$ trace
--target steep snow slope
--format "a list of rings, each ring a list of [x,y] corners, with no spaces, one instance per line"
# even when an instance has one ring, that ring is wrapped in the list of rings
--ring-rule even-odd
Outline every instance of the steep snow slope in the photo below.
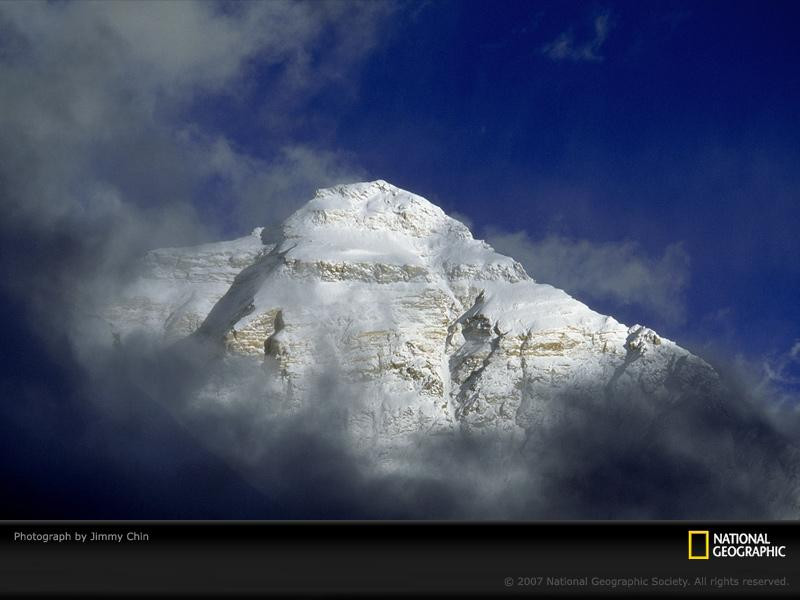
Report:
[[[275,372],[275,385],[262,393],[282,396],[288,411],[317,396],[319,379],[332,375],[353,400],[347,416],[356,441],[389,447],[418,434],[445,434],[456,429],[524,439],[527,431],[563,417],[560,397],[573,396],[599,397],[623,391],[628,395],[645,392],[654,414],[690,397],[711,398],[719,377],[705,362],[645,327],[621,325],[613,318],[596,313],[564,292],[530,278],[520,264],[472,237],[468,229],[425,199],[379,180],[324,189],[286,221],[275,246],[262,244],[259,230],[247,238],[193,248],[157,250],[147,255],[145,274],[109,312],[109,320],[121,338],[141,326],[172,340],[189,333],[224,344],[229,357],[243,356]],[[211,384],[205,391],[207,401],[230,402],[237,384],[229,379]]]

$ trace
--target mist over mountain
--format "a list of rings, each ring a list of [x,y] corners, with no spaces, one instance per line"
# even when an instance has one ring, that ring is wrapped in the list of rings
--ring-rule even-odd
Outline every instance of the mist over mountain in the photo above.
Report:
[[[798,452],[705,361],[642,325],[625,326],[529,275],[515,259],[501,255],[426,199],[382,181],[323,188],[277,230],[254,229],[251,235],[228,242],[150,251],[143,260],[139,274],[101,314],[96,341],[151,398],[157,398],[187,431],[267,497],[287,507],[299,489],[315,492],[288,512],[304,517],[326,514],[323,504],[350,515],[485,518],[588,518],[791,517],[797,514]]]

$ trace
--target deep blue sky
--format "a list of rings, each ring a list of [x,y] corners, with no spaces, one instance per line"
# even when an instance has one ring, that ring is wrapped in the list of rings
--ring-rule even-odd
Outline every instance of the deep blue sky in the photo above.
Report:
[[[257,86],[235,104],[226,98],[197,114],[252,154],[267,155],[280,141],[322,145],[350,154],[370,178],[382,178],[423,195],[442,206],[470,218],[478,235],[488,227],[525,231],[535,239],[552,232],[593,242],[635,240],[646,254],[658,255],[670,242],[683,241],[692,261],[686,323],[667,323],[632,306],[599,306],[628,322],[645,321],[666,330],[668,336],[698,348],[709,340],[750,357],[786,351],[800,334],[800,264],[796,231],[800,218],[800,68],[800,43],[796,28],[800,9],[797,3],[671,2],[439,2],[402,5],[378,45],[351,81],[326,86],[308,97],[300,119],[285,130],[272,128],[267,136],[253,121],[260,100],[259,85],[268,88],[274,72],[261,66],[253,71]],[[553,59],[542,49],[566,32],[577,49],[596,38],[595,20],[605,14],[608,31],[589,59]]]

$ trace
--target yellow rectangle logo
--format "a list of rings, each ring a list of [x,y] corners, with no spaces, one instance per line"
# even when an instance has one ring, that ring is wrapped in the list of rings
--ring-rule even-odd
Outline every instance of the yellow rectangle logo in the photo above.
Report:
[[[709,530],[701,531],[697,530],[688,532],[688,556],[689,560],[709,560]],[[695,554],[693,551],[694,544],[693,543],[693,536],[696,537],[704,536],[704,554]]]

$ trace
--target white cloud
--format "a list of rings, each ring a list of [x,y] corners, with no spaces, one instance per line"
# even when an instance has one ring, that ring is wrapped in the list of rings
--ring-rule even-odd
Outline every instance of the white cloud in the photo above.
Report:
[[[778,386],[785,389],[790,388],[796,388],[800,387],[800,339],[794,341],[794,343],[790,349],[775,357],[764,359],[762,364],[764,376],[763,381],[765,385]]]
[[[30,296],[25,302],[36,304],[35,291],[42,292],[39,300],[57,327],[67,320],[60,310],[83,305],[112,287],[138,253],[149,247],[192,243],[220,236],[219,224],[199,216],[210,202],[231,203],[224,208],[235,225],[250,229],[271,215],[283,214],[290,201],[299,201],[307,191],[359,172],[349,158],[329,148],[299,144],[288,134],[270,144],[266,121],[287,122],[303,111],[312,95],[329,84],[356,90],[355,69],[374,47],[393,7],[387,2],[215,2],[0,2],[0,206],[4,215],[0,233],[26,239],[37,252],[5,257],[2,266],[16,271],[3,278]],[[253,128],[263,130],[268,149],[263,156],[251,156],[218,131],[206,131],[189,110],[198,99],[222,99],[240,110],[253,106]],[[212,201],[203,196],[210,180],[222,183]]]
[[[227,13],[217,3],[189,1],[154,1],[143,5],[133,2],[78,1],[63,3],[6,3],[1,7],[4,18],[28,43],[29,57],[35,62],[52,66],[72,57],[71,70],[84,70],[86,63],[105,62],[104,84],[114,78],[120,83],[128,82],[145,94],[162,93],[170,96],[191,91],[195,88],[218,89],[240,74],[245,62],[253,58],[264,63],[279,63],[295,85],[305,79],[321,76],[310,67],[309,55],[321,35],[333,28],[332,44],[325,51],[342,63],[370,50],[374,42],[375,27],[392,7],[386,3],[318,3],[281,1],[236,3]]]
[[[746,346],[733,357],[728,368],[759,409],[767,416],[774,427],[789,438],[795,440],[800,439],[800,339],[795,339],[790,348],[760,356],[748,355]]]
[[[465,214],[455,211],[449,211],[448,214],[450,217],[460,222],[466,226],[472,231],[476,230],[475,224],[470,217]]]
[[[552,234],[540,240],[533,240],[524,232],[508,233],[490,230],[486,239],[496,249],[519,260],[531,276],[538,281],[551,284],[586,300],[610,300],[623,305],[638,305],[669,321],[680,322],[685,318],[684,292],[689,280],[689,256],[680,242],[667,246],[660,257],[648,257],[637,244],[631,241],[598,243],[585,240],[573,240]]]
[[[578,62],[599,62],[605,59],[600,52],[608,37],[612,24],[609,11],[598,15],[593,19],[591,36],[580,41],[576,40],[574,30],[570,29],[562,33],[553,41],[543,46],[541,50],[542,54],[555,61],[568,60]]]
[[[231,147],[226,140],[217,138],[209,148],[210,164],[217,172],[225,175],[230,189],[236,200],[232,217],[235,223],[245,229],[260,225],[274,225],[283,221],[312,196],[315,188],[321,185],[332,185],[363,179],[366,175],[351,157],[340,152],[312,148],[302,145],[287,145],[281,148],[276,157],[269,161],[241,154]]]
[[[374,47],[377,31],[391,8],[385,3],[248,2],[232,4],[232,11],[222,12],[214,2],[137,2],[0,3],[0,61],[0,109],[1,144],[27,166],[45,169],[48,176],[38,180],[52,187],[57,196],[35,194],[39,217],[69,208],[69,180],[92,181],[108,174],[97,172],[96,154],[106,161],[115,147],[129,165],[160,158],[159,171],[176,168],[171,174],[177,181],[206,175],[214,157],[201,155],[215,148],[206,144],[209,134],[185,135],[185,130],[197,131],[197,125],[186,119],[183,108],[201,94],[218,93],[234,97],[250,85],[251,66],[277,65],[266,92],[253,100],[276,120],[288,117],[289,105],[301,105],[311,90],[346,77],[354,65]],[[324,59],[310,59],[321,44],[325,44]],[[241,151],[234,158],[251,164]],[[231,162],[216,167],[236,168]],[[193,161],[183,160],[188,151]]]

